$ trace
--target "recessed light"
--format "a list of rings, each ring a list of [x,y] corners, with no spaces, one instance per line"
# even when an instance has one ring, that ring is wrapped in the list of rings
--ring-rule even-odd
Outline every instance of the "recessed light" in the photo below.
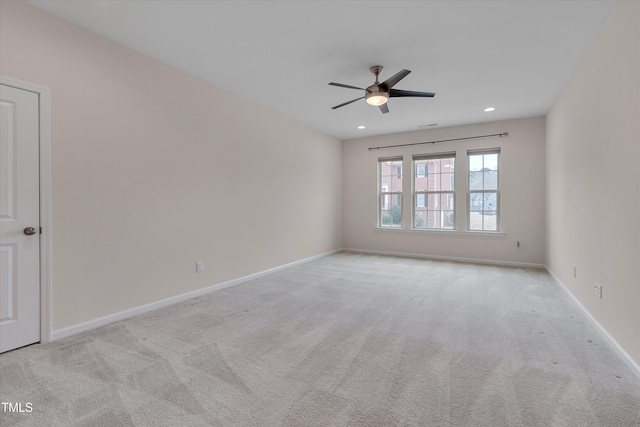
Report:
[[[363,129],[367,128],[363,125],[361,125],[356,128],[358,129]]]
[[[488,107],[484,109],[484,112],[488,112],[495,111],[495,108],[493,107]]]

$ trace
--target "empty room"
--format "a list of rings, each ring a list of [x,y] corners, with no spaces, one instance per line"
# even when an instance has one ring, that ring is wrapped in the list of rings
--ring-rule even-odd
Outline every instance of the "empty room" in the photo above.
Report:
[[[502,1],[484,0],[435,1],[0,0],[0,426],[640,426],[640,2],[631,0]]]

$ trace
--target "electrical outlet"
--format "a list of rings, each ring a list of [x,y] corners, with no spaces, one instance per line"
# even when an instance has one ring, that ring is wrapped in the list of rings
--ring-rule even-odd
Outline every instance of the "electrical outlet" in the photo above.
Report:
[[[203,265],[203,261],[197,261],[196,264],[196,273],[200,273],[203,272],[204,268]]]
[[[594,294],[595,294],[597,298],[602,299],[602,285],[596,282],[594,288]]]

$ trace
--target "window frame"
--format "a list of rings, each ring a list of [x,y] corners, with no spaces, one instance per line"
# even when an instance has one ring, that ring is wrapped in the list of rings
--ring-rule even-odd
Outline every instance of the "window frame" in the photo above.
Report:
[[[467,150],[467,174],[466,221],[466,227],[467,231],[475,233],[501,233],[500,216],[501,205],[500,196],[501,187],[500,183],[501,171],[501,148],[494,148],[490,149]],[[484,188],[484,174],[483,177],[483,189],[471,189],[472,172],[478,172],[471,170],[471,160],[473,156],[486,155],[493,155],[497,155],[496,168],[496,189],[490,189]],[[484,209],[484,200],[486,200],[485,194],[492,194],[495,193],[495,229],[485,229],[485,212],[491,212]],[[482,212],[482,229],[475,229],[471,228],[471,222],[472,208],[476,206],[471,202],[473,194],[482,194],[482,208],[480,212]],[[483,159],[483,167],[484,165],[484,157]],[[485,170],[484,166],[481,170]]]
[[[456,152],[444,152],[446,153],[422,154],[412,155],[412,169],[413,173],[412,180],[412,209],[411,213],[412,229],[417,230],[456,231],[456,221],[455,208],[457,204],[455,181],[455,172]],[[427,183],[429,178],[429,163],[417,163],[425,161],[429,162],[444,159],[452,159],[453,168],[447,173],[449,176],[451,189],[447,190],[442,190],[442,181],[438,190],[417,190],[416,181],[419,178],[427,178]],[[442,216],[442,212],[451,212],[451,227],[444,226],[444,221],[441,222],[439,227],[428,227],[429,222],[428,217],[430,212],[439,212]],[[434,194],[440,201],[443,195],[451,195],[451,204],[450,208],[445,210],[441,209],[429,210],[429,200]],[[417,208],[421,207],[426,208],[427,218],[427,226],[417,226]],[[418,206],[418,196],[423,196],[424,206]],[[442,177],[443,173],[441,170],[436,173]],[[419,166],[425,165],[424,169]]]
[[[389,157],[379,158],[377,170],[378,174],[377,185],[377,227],[387,229],[397,229],[402,228],[403,211],[402,207],[403,203],[402,190],[404,180],[403,167],[403,156]],[[392,201],[394,197],[398,197],[398,202],[400,218],[400,222],[394,226],[393,215],[393,206]],[[383,180],[384,176],[400,180],[399,190],[393,191],[389,191],[389,189],[394,190],[392,185],[385,186]],[[399,164],[391,165],[390,171],[388,175],[383,175],[383,163],[394,163],[399,162]],[[384,216],[383,211],[388,213],[391,217],[390,224],[383,224]],[[385,202],[388,196],[388,207]]]

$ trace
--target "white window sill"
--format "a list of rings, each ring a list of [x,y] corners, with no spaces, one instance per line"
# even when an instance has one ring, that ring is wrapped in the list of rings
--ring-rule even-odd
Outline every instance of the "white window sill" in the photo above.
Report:
[[[375,227],[376,231],[407,233],[437,234],[440,235],[465,236],[499,237],[503,237],[506,236],[506,232],[498,231],[472,231],[468,230],[464,231],[457,230],[435,229],[414,229],[410,228],[388,227]]]

